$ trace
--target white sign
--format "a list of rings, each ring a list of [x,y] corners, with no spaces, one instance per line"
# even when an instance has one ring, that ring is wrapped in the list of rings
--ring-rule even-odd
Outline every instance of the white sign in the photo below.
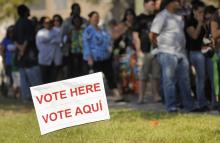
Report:
[[[51,83],[33,87],[30,88],[31,90],[33,100],[40,128],[41,135],[57,130],[72,126],[93,122],[103,120],[110,119],[110,118],[103,81],[102,73],[98,72],[100,73],[96,73],[80,77]]]

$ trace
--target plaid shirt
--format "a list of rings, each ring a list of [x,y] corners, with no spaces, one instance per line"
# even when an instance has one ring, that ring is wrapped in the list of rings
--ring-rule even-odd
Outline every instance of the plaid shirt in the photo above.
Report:
[[[85,30],[83,34],[83,59],[87,61],[89,57],[93,57],[91,58],[95,61],[102,61],[107,59],[110,58],[111,53],[110,53],[108,49],[111,48],[111,38],[109,34],[106,31],[102,30],[98,31],[91,25],[89,25]]]

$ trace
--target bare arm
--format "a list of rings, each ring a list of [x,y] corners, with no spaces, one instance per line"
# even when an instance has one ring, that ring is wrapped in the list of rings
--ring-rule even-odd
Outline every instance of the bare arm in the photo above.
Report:
[[[19,54],[18,58],[20,59],[24,54],[24,53],[26,50],[27,45],[27,41],[25,41],[22,45],[17,43],[16,41],[15,44],[16,46],[19,50]]]
[[[211,21],[211,31],[213,39],[215,40],[220,37],[220,28],[219,30],[217,22],[213,21]]]
[[[156,47],[157,45],[157,40],[158,34],[151,32],[149,33],[149,37],[151,41],[151,42],[153,45],[153,47]]]
[[[127,31],[127,26],[126,28],[125,24],[121,23],[119,24],[112,29],[111,34],[113,39],[117,39],[118,38],[124,33],[125,33],[126,29]]]
[[[191,25],[188,26],[190,27],[187,27],[186,31],[189,36],[193,39],[195,40],[198,39],[199,36],[201,32],[202,27],[204,23],[204,15],[203,15],[200,13],[195,13],[195,19],[198,23],[196,27],[194,27]]]
[[[186,30],[187,34],[193,39],[195,40],[198,39],[199,35],[200,35],[203,24],[201,23],[199,23],[195,29],[193,26],[188,27]]]
[[[133,38],[135,48],[138,54],[138,55],[142,56],[143,54],[143,52],[141,50],[141,44],[140,39],[138,33],[139,32],[133,32],[132,36]]]

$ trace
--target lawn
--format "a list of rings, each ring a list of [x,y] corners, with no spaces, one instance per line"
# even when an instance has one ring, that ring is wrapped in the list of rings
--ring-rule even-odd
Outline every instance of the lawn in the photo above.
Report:
[[[0,143],[30,143],[34,142],[39,143],[195,143],[220,143],[220,118],[218,115],[198,114],[176,114],[158,113],[139,111],[128,109],[111,109],[110,112],[111,119],[110,120],[77,126],[57,131],[41,136],[40,133],[39,128],[34,109],[28,106],[24,106],[17,103],[10,102],[10,104],[0,104]]]

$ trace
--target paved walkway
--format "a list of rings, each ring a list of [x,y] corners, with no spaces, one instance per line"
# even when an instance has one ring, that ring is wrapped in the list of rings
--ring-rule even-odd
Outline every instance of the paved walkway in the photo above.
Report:
[[[114,102],[109,99],[107,95],[108,104],[110,109],[126,109],[139,110],[149,112],[166,112],[166,109],[164,105],[160,102],[161,103],[155,102],[153,100],[153,96],[150,96],[148,92],[148,96],[145,96],[145,103],[143,104],[137,104],[137,99],[138,99],[137,95],[129,95],[125,96],[128,101],[129,102]],[[217,111],[212,111],[212,110],[207,112],[201,113],[196,113],[199,114],[206,114],[219,115],[219,112]]]
[[[109,108],[122,108],[133,109],[146,111],[153,112],[166,112],[165,107],[162,103],[157,103],[153,101],[153,97],[151,96],[146,96],[144,101],[146,102],[142,104],[138,104],[137,102],[138,98],[137,95],[126,95],[125,97],[127,102],[114,102],[109,99],[108,96],[107,96]]]
[[[137,104],[138,95],[126,95],[125,97],[127,102],[114,102],[109,99],[109,96],[107,96],[108,105],[110,109],[128,109],[141,111],[152,112],[166,112],[165,107],[162,103],[157,103],[153,101],[153,97],[149,95],[151,93],[148,93],[146,97],[145,95],[145,103],[143,104]],[[30,109],[34,110],[34,108],[32,104],[26,105],[22,104],[21,102],[13,98],[6,98],[0,95],[0,109],[5,110],[10,110],[21,111],[25,108],[27,107]],[[218,115],[220,114],[216,111],[210,111],[205,113],[206,114],[211,114]],[[111,94],[106,94],[109,95]]]

